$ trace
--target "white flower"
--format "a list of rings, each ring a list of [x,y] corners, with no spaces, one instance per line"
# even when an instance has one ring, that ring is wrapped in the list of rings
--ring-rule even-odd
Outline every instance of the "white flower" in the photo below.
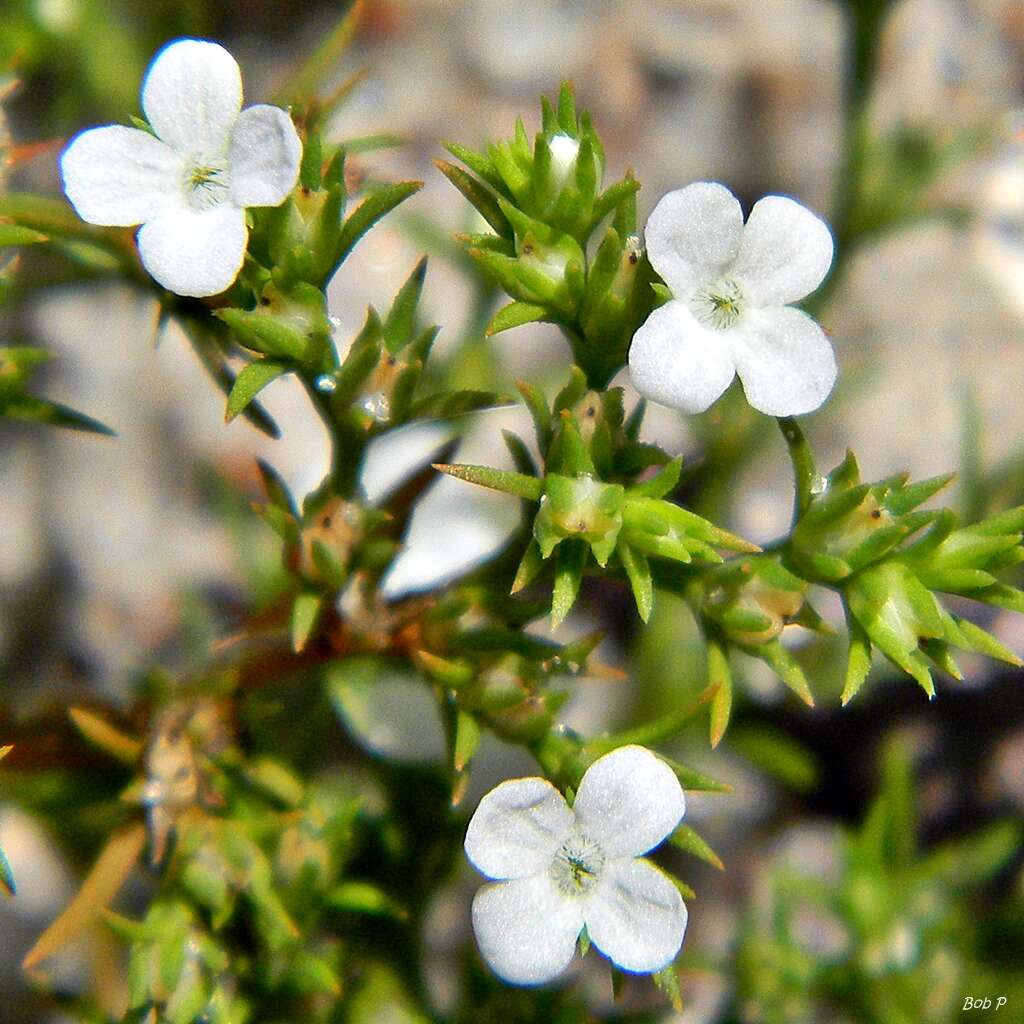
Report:
[[[239,66],[230,54],[218,44],[185,38],[167,45],[152,62],[142,87],[142,108],[154,134],[135,128],[113,125],[81,132],[65,150],[61,162],[65,192],[83,221],[112,226],[142,225],[136,237],[144,266],[161,285],[182,296],[205,296],[220,293],[234,281],[242,264],[247,242],[246,207],[280,205],[296,184],[302,145],[286,111],[262,104],[241,110],[242,88]]]
[[[661,843],[676,827],[686,808],[683,791],[671,768],[645,748],[631,745],[620,748],[596,760],[584,774],[572,809],[553,785],[540,777],[505,781],[483,798],[470,821],[465,841],[466,854],[480,872],[496,881],[479,889],[472,906],[473,926],[482,955],[497,975],[514,984],[540,984],[555,978],[569,964],[584,925],[593,944],[622,970],[652,974],[672,962],[681,946],[688,916],[678,889],[668,877],[640,856]]]
[[[739,373],[749,404],[764,413],[777,416],[799,415],[816,409],[830,393],[838,372],[831,346],[820,326],[806,314],[789,306],[817,288],[832,265],[833,241],[825,223],[797,202],[781,196],[767,196],[755,204],[745,226],[738,200],[721,184],[700,182],[666,194],[653,210],[645,231],[649,259],[672,293],[672,300],[655,310],[634,336],[629,356],[630,373],[637,390],[651,400],[694,414],[709,408]]]

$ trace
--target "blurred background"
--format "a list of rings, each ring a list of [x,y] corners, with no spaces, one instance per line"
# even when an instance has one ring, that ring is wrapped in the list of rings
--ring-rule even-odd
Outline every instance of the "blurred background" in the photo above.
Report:
[[[531,325],[486,341],[482,334],[498,296],[466,266],[450,236],[473,227],[465,202],[432,166],[446,138],[472,146],[509,134],[517,114],[536,129],[539,99],[568,77],[606,143],[609,182],[631,166],[642,183],[641,221],[664,191],[701,179],[722,180],[748,205],[770,191],[792,195],[835,224],[842,264],[819,316],[833,337],[842,377],[834,399],[806,425],[824,469],[856,450],[867,480],[907,468],[917,477],[958,469],[948,502],[970,515],[1024,501],[1024,11],[1021,0],[902,0],[878,26],[877,68],[855,133],[843,119],[856,52],[846,4],[813,0],[370,0],[337,81],[366,66],[331,135],[356,142],[358,173],[380,179],[423,178],[425,188],[365,240],[330,290],[338,347],[348,346],[370,303],[386,304],[424,250],[431,254],[423,313],[442,325],[439,347],[453,382],[507,389],[522,375],[554,387],[569,355],[555,328]],[[1021,679],[977,659],[963,682],[941,681],[935,702],[882,667],[852,707],[840,711],[842,644],[818,639],[799,650],[822,695],[817,710],[800,709],[758,662],[743,665],[744,695],[724,744],[712,755],[702,728],[678,745],[685,758],[735,786],[732,796],[694,794],[688,813],[728,865],[725,874],[703,867],[694,874],[681,1016],[652,1011],[677,1022],[954,1020],[966,996],[1010,998],[1004,1019],[1024,1019],[1024,900],[1019,843],[990,827],[1024,812],[1024,690]],[[188,657],[231,629],[248,593],[274,588],[276,546],[246,511],[258,485],[253,456],[268,457],[299,495],[320,483],[328,451],[319,421],[286,379],[265,394],[284,437],[270,442],[240,419],[224,427],[222,398],[173,324],[158,335],[155,306],[125,285],[96,282],[26,257],[18,299],[0,310],[0,344],[37,344],[55,353],[41,389],[113,427],[116,439],[0,422],[0,727],[93,694],[122,701],[144,667]],[[153,53],[170,38],[192,34],[221,40],[243,65],[247,102],[260,102],[336,22],[345,5],[320,1],[6,0],[0,7],[0,71],[7,75],[2,128],[9,157],[0,188],[58,193],[58,152],[76,130],[138,114],[138,83]],[[624,594],[592,592],[564,628],[566,635],[605,628],[604,660],[630,672],[631,683],[582,683],[564,715],[571,726],[593,732],[686,700],[704,684],[699,637],[681,602],[661,601],[649,630],[634,634]],[[700,465],[693,492],[733,530],[762,543],[788,527],[791,478],[783,446],[766,419],[732,430],[725,408],[691,420],[652,408],[648,435]],[[49,1020],[18,969],[25,950],[71,895],[80,863],[66,836],[6,802],[0,785],[0,840],[19,882],[18,898],[0,902],[0,1023]],[[446,480],[432,488],[388,586],[395,595],[427,586],[497,549],[516,521],[515,505]],[[437,905],[427,939],[433,995],[441,1013],[452,1000],[451,960],[466,939],[472,874],[467,868]],[[437,754],[414,701],[396,698],[387,730],[366,722],[366,742],[428,760]],[[459,427],[460,462],[502,460],[501,428],[527,430],[525,415],[514,409],[481,414]],[[439,426],[373,451],[363,477],[369,495],[386,491],[410,460],[437,446]],[[862,852],[864,821],[882,805],[919,845],[899,870]],[[468,806],[499,779],[534,770],[524,756],[494,742],[479,761]],[[988,611],[983,623],[1013,649],[1024,650],[1024,621]],[[598,1006],[609,1002],[605,978],[591,962],[580,968]],[[839,978],[821,999],[807,980],[823,963]],[[812,879],[819,902],[794,893],[793,878]],[[883,909],[864,906],[863,886],[886,892]],[[61,983],[73,991],[83,968],[71,960]],[[822,594],[816,604],[839,625],[842,611]],[[927,859],[939,853],[956,868],[942,873]]]

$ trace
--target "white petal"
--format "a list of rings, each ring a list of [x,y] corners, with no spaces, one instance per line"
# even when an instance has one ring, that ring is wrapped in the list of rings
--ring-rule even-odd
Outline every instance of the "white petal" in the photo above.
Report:
[[[228,202],[215,207],[197,212],[182,205],[146,223],[139,231],[137,239],[143,264],[156,281],[175,294],[198,297],[219,294],[231,285],[242,266],[247,238],[245,212]]]
[[[742,210],[737,200],[728,189],[719,183],[699,182],[664,195],[652,212],[645,228],[646,247],[650,261],[678,300],[687,298],[698,284],[707,283],[719,278],[736,257],[743,227]]]
[[[637,973],[652,973],[660,970],[673,961],[681,947],[687,921],[687,911],[677,888],[663,873],[646,861],[631,858],[610,862],[584,910],[584,918],[590,938],[596,947],[620,968]]]
[[[537,777],[504,781],[481,800],[469,824],[464,844],[467,856],[480,872],[492,878],[518,878],[548,869],[556,852],[573,827],[575,817],[560,792],[547,780]]]
[[[270,105],[257,105],[244,110],[238,117],[231,136],[230,152],[231,198],[239,207],[274,206],[282,203],[297,182],[302,146],[292,120],[284,110]]]
[[[676,828],[685,811],[685,796],[675,773],[660,759],[644,747],[629,744],[597,759],[585,773],[579,787],[573,809],[581,830],[600,845],[606,856],[613,858],[639,855],[653,848]]]
[[[180,158],[164,143],[139,129],[113,125],[89,130],[78,134],[61,156],[61,170],[65,193],[81,218],[89,223],[114,226],[126,226],[138,224],[160,213],[178,194],[182,170]]]
[[[525,878],[485,885],[475,895],[472,907],[473,927],[481,953],[492,970],[507,982],[522,985],[542,984],[557,977],[571,961],[583,922],[579,900],[564,896],[547,875],[542,873]]]
[[[211,157],[226,155],[231,129],[241,109],[242,87],[239,67],[229,52],[217,44],[193,39],[182,39],[165,46],[152,62],[143,83],[142,104],[147,119],[159,137],[182,155]]]
[[[634,336],[629,354],[630,377],[638,391],[652,401],[690,413],[703,412],[723,393],[733,379],[735,368],[730,346],[720,332],[703,327],[683,302],[671,301],[652,312]]]
[[[824,221],[800,204],[783,196],[772,195],[763,198],[754,205],[743,232],[734,274],[746,299],[755,306],[783,305],[797,301],[815,290],[824,278],[832,262],[833,242],[830,231]]]
[[[738,338],[734,351],[737,368],[748,402],[756,409],[769,415],[789,416],[807,413],[819,407],[829,395],[837,375],[837,367],[831,344],[821,327],[808,315],[792,306],[750,310],[741,327],[728,333]]]

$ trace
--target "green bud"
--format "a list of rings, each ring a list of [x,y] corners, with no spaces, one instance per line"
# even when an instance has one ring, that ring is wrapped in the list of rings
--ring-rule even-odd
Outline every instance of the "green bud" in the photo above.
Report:
[[[796,617],[804,606],[806,582],[788,572],[772,555],[744,559],[719,575],[717,582],[712,583],[702,605],[702,613],[715,622],[724,637],[734,643],[745,646],[764,644],[777,638],[787,623]]]
[[[545,491],[540,508],[534,521],[534,535],[543,558],[548,558],[559,543],[569,537],[577,537],[587,542],[599,564],[604,566],[615,548],[622,525],[622,509],[625,491],[621,485],[603,483],[588,476],[572,478],[549,473],[545,480]]]

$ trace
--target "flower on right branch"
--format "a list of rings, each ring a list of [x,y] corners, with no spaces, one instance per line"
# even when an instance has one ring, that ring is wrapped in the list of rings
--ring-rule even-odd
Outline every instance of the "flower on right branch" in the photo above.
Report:
[[[718,399],[738,373],[751,407],[775,417],[813,412],[828,397],[838,373],[832,347],[822,328],[807,314],[791,306],[820,286],[831,265],[834,245],[827,225],[793,199],[771,195],[756,202],[745,225],[740,204],[730,191],[719,183],[699,182],[666,194],[653,210],[645,231],[648,257],[672,294],[671,300],[654,310],[635,334],[629,356],[630,375],[638,391],[652,401],[690,413],[703,412]]]

